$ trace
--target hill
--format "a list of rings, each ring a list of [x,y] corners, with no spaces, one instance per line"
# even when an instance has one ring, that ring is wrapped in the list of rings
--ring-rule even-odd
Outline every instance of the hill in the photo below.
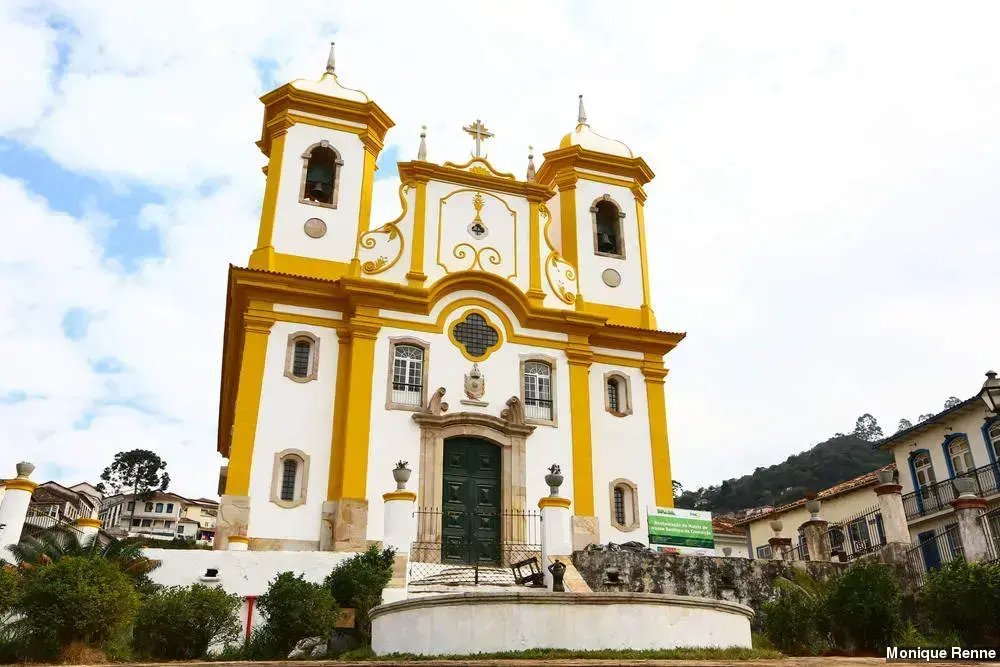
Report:
[[[675,501],[676,507],[710,510],[718,514],[767,505],[778,505],[802,498],[804,494],[819,491],[889,463],[893,459],[889,453],[872,449],[872,442],[882,437],[880,428],[876,433],[861,427],[851,434],[839,434],[805,451],[787,458],[784,462],[764,468],[759,466],[752,474],[723,481],[720,485],[691,491],[683,491]],[[864,417],[858,420],[860,425]]]

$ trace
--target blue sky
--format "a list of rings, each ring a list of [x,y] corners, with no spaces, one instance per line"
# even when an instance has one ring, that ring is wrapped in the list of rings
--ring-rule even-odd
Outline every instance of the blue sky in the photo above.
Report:
[[[180,493],[211,496],[221,459],[214,450],[226,267],[245,263],[256,239],[264,159],[253,143],[260,135],[262,93],[291,79],[322,74],[330,39],[338,41],[338,72],[345,85],[365,90],[395,121],[378,162],[373,218],[390,221],[398,212],[396,161],[415,158],[421,125],[427,125],[429,160],[465,161],[471,146],[460,127],[481,117],[496,134],[486,148],[499,170],[523,174],[529,145],[535,145],[536,164],[576,122],[576,96],[584,92],[593,129],[627,142],[656,172],[646,207],[654,307],[661,327],[690,334],[669,360],[668,410],[675,475],[692,487],[776,462],[850,426],[861,412],[874,412],[885,428],[939,408],[946,397],[972,395],[997,358],[995,290],[1000,226],[1000,46],[991,31],[999,11],[994,2],[966,3],[943,14],[928,4],[843,2],[831,7],[775,2],[766,13],[747,3],[641,4],[554,3],[444,9],[306,1],[296,12],[277,16],[265,2],[242,2],[240,9],[190,2],[144,5],[113,1],[88,4],[15,0],[0,7],[0,61],[16,65],[0,69],[0,220],[7,241],[0,251],[0,455],[34,458],[40,475],[71,483],[94,478],[116,451],[141,445],[162,452]]]

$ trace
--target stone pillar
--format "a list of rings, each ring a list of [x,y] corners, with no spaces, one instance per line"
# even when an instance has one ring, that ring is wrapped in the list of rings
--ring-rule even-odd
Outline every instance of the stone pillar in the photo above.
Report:
[[[980,518],[986,506],[986,500],[976,496],[971,487],[950,503],[954,509],[965,560],[968,562],[981,561],[989,557],[988,538]]]
[[[343,498],[339,500],[325,501],[322,506],[320,542],[320,550],[327,551],[362,552],[367,549],[368,501],[363,499]]]
[[[98,519],[90,517],[80,517],[75,520],[75,525],[80,534],[80,542],[85,545],[97,537],[102,521]]]
[[[228,538],[228,550],[233,551],[247,551],[249,547],[249,537],[242,535],[230,535]]]
[[[552,575],[547,569],[555,557],[563,557],[569,561],[573,552],[573,538],[572,517],[570,509],[571,499],[557,496],[548,496],[540,499],[538,503],[541,513],[541,567],[545,575],[545,581],[547,589],[552,590]]]
[[[809,520],[803,523],[800,527],[805,539],[810,561],[819,562],[829,562],[831,558],[831,546],[828,533],[828,522],[820,518],[819,514],[820,508],[820,501],[814,499],[807,501],[806,506],[811,515]]]
[[[216,524],[216,533],[213,548],[217,550],[227,550],[230,536],[246,536],[248,528],[250,497],[245,495],[222,494]]]
[[[16,465],[17,477],[6,481],[6,490],[0,508],[0,560],[11,558],[7,554],[7,547],[19,543],[32,495],[38,485],[29,479],[30,475],[34,470],[34,465],[28,462],[21,462]]]
[[[781,537],[771,537],[768,541],[772,551],[772,559],[781,561],[788,560],[792,560],[790,553],[792,541],[791,538]]]
[[[886,540],[887,544],[910,544],[910,539],[901,492],[903,486],[893,483],[884,483],[875,487],[875,492],[877,496]]]

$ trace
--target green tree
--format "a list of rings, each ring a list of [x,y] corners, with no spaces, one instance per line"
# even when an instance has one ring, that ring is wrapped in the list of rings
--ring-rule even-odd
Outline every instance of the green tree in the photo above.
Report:
[[[306,581],[302,575],[296,575],[291,572],[282,572],[271,581],[265,594],[258,598],[257,604],[265,622],[254,642],[262,657],[284,658],[300,640],[312,637],[327,637],[332,631],[339,613],[336,602],[328,587]]]
[[[962,403],[961,399],[954,396],[950,396],[944,403],[944,409],[947,410],[955,407]]]
[[[102,482],[97,485],[98,490],[105,492],[109,489],[114,493],[131,492],[133,500],[133,508],[129,516],[130,526],[134,515],[136,502],[150,500],[157,491],[162,492],[169,488],[170,476],[166,471],[166,463],[155,453],[149,450],[136,449],[117,453],[111,465],[105,468],[100,477]]]
[[[900,587],[894,572],[889,566],[873,561],[856,562],[837,580],[827,599],[828,617],[833,620],[831,628],[835,642],[839,647],[848,651],[883,652],[886,646],[891,645],[902,630]]]
[[[241,629],[241,625],[238,613],[241,602],[239,596],[228,594],[220,588],[210,588],[200,584],[189,587],[173,587],[162,589],[143,601],[136,616],[133,637],[134,646],[142,655],[160,659],[190,660],[204,658],[213,643],[228,644],[238,641]]]
[[[901,418],[897,428],[897,432],[899,432],[907,429],[912,428],[913,425],[911,421],[905,418]]]
[[[934,417],[934,413],[925,413],[918,416],[918,423],[921,423],[930,419]]]
[[[370,644],[371,631],[370,610],[381,603],[382,591],[391,580],[394,557],[394,549],[381,550],[376,546],[372,546],[365,552],[340,563],[325,579],[324,586],[328,588],[341,608],[355,608],[355,622],[357,631],[363,643]]]
[[[73,556],[62,558],[53,564],[33,570],[23,577],[21,593],[15,609],[24,616],[24,624],[32,637],[56,644],[60,648],[77,641],[92,645],[100,645],[127,626],[138,606],[138,595],[131,581],[121,570],[108,560]]]
[[[853,435],[868,442],[874,442],[883,438],[883,432],[875,417],[869,413],[865,413],[857,419]]]
[[[927,580],[920,593],[920,604],[929,619],[934,630],[941,635],[956,635],[965,646],[1000,644],[1000,564],[968,563],[963,559],[956,559],[928,573]]]

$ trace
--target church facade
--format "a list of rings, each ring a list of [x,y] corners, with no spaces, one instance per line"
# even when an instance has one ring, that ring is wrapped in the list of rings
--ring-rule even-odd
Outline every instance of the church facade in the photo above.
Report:
[[[644,218],[645,185],[654,177],[650,167],[624,144],[597,135],[588,125],[581,98],[577,125],[535,166],[530,155],[524,179],[498,170],[481,156],[481,143],[493,136],[480,120],[464,128],[476,142],[471,159],[436,164],[427,160],[423,134],[416,160],[398,163],[400,215],[391,221],[370,219],[376,162],[392,119],[364,93],[340,85],[331,54],[326,72],[319,81],[295,80],[263,96],[264,120],[259,147],[268,159],[259,237],[246,268],[230,267],[221,382],[218,447],[224,458],[216,548],[226,549],[229,536],[246,536],[251,550],[361,550],[382,537],[384,495],[392,490],[392,470],[405,461],[418,508],[515,513],[533,507],[550,492],[543,479],[550,465],[559,464],[564,478],[560,493],[572,501],[574,547],[601,542],[647,541],[646,508],[673,506],[664,389],[664,357],[684,335],[657,330],[651,306]],[[450,526],[421,526],[419,541],[440,541]]]

